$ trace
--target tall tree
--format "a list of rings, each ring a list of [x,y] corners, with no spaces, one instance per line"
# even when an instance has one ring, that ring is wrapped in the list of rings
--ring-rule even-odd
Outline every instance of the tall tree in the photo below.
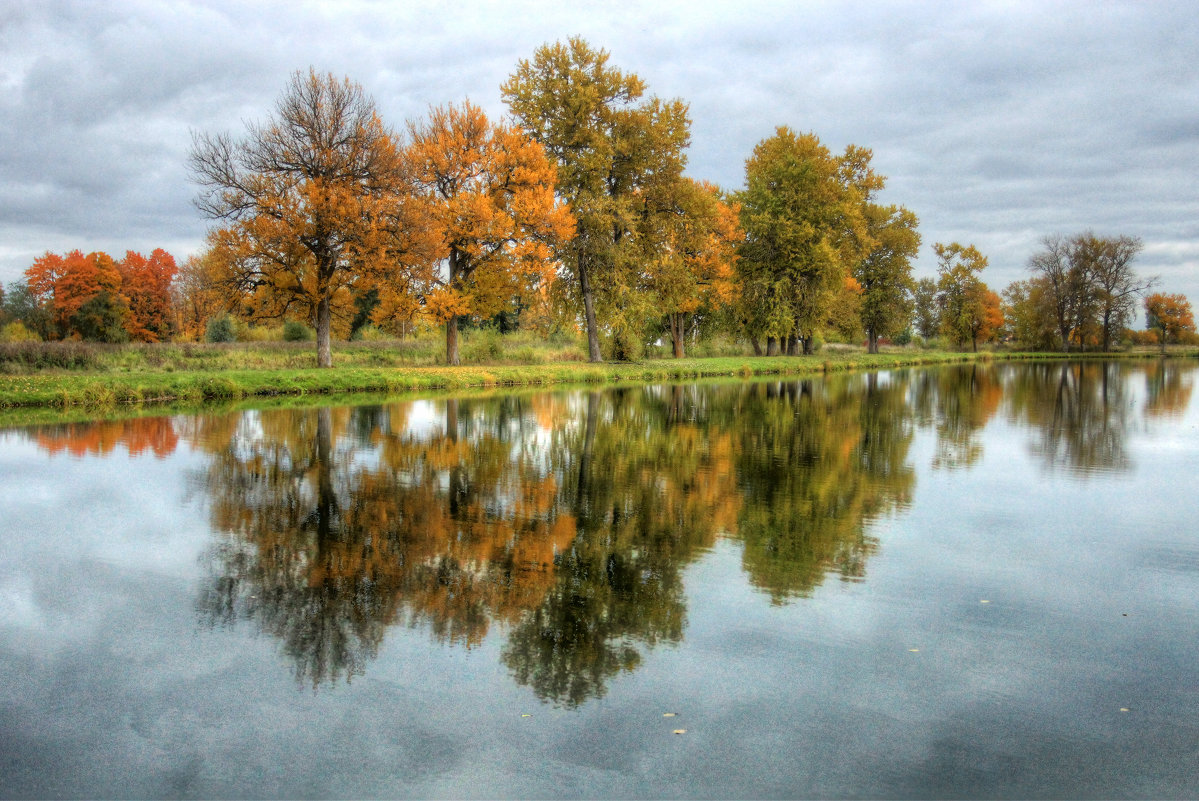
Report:
[[[460,363],[457,332],[458,316],[469,312],[488,318],[503,309],[517,293],[553,279],[552,247],[571,238],[574,226],[570,212],[554,196],[554,169],[541,146],[510,125],[492,125],[480,108],[466,101],[462,106],[433,108],[425,125],[411,124],[411,142],[407,151],[413,183],[431,207],[425,217],[430,223],[438,260],[446,265],[446,272],[430,272],[426,309],[446,325],[447,363]]]
[[[913,312],[913,324],[920,336],[926,340],[936,337],[940,329],[940,316],[937,301],[937,280],[930,277],[925,277],[916,281],[911,291],[911,300]]]
[[[878,353],[878,337],[898,333],[910,319],[911,307],[908,300],[913,287],[911,275],[911,260],[917,253],[921,238],[916,229],[918,224],[916,215],[902,206],[883,206],[867,202],[864,210],[871,246],[865,258],[860,261],[853,272],[862,290],[861,319],[866,332],[869,353]]]
[[[955,242],[948,245],[936,242],[934,249],[938,259],[938,300],[941,311],[942,332],[960,346],[968,341],[976,352],[979,340],[985,341],[1003,323],[998,296],[981,281],[979,275],[987,264],[987,259],[972,245],[964,246]]]
[[[609,53],[591,48],[583,38],[573,37],[568,42],[542,45],[530,60],[522,60],[500,90],[514,118],[527,134],[543,146],[558,169],[558,191],[577,219],[577,235],[557,253],[570,272],[572,287],[582,302],[590,361],[602,361],[597,304],[605,303],[609,328],[626,325],[629,316],[621,306],[633,300],[639,287],[632,233],[644,207],[644,193],[653,183],[672,180],[681,174],[689,138],[687,107],[681,101],[641,100],[646,87],[639,77],[608,65]]]
[[[1135,237],[1098,238],[1090,231],[1076,238],[1076,249],[1088,260],[1088,271],[1094,283],[1099,324],[1101,349],[1105,352],[1110,350],[1114,335],[1131,321],[1135,308],[1136,298],[1142,296],[1158,282],[1156,278],[1140,278],[1132,271],[1132,262],[1143,247],[1141,240]]]
[[[393,261],[396,210],[405,185],[396,137],[382,123],[371,100],[356,83],[311,71],[295,73],[265,124],[248,123],[246,138],[237,141],[228,135],[194,134],[190,162],[195,180],[204,188],[196,203],[204,214],[227,225],[209,234],[214,248],[221,251],[227,285],[243,295],[247,305],[258,315],[279,317],[299,311],[315,324],[317,335],[317,364],[322,367],[332,366],[331,337],[333,313],[349,307],[353,288],[385,270]]]
[[[870,189],[881,185],[868,167],[867,151],[851,146],[842,158],[835,157],[813,133],[799,135],[783,125],[773,136],[759,143],[746,163],[746,189],[739,195],[746,238],[738,264],[741,281],[755,307],[743,316],[750,326],[750,337],[766,336],[768,353],[778,352],[778,342],[802,342],[805,352],[810,352],[812,338],[825,321],[831,299],[842,286],[849,268],[860,260],[870,246],[862,209]]]
[[[1092,303],[1090,277],[1086,272],[1086,264],[1076,258],[1071,240],[1059,233],[1042,238],[1043,249],[1032,256],[1029,263],[1030,272],[1043,279],[1047,299],[1054,316],[1060,347],[1063,352],[1068,352],[1074,342],[1081,340],[1080,332],[1089,316]]]
[[[732,302],[735,287],[733,274],[737,247],[742,237],[736,204],[725,203],[715,185],[682,177],[673,188],[672,196],[662,212],[651,216],[641,238],[648,251],[645,256],[649,276],[650,292],[660,313],[664,314],[675,358],[682,358],[690,320],[697,314],[711,314]]]

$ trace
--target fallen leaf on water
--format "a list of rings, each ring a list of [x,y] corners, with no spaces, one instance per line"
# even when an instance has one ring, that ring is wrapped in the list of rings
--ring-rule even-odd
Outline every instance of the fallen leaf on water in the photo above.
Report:
[[[673,712],[668,712],[663,714],[663,717],[674,717],[678,714]]]
[[[1131,710],[1128,708],[1121,708],[1120,711],[1123,712],[1128,712]]]
[[[917,653],[920,650],[916,648],[912,648],[908,650],[910,651],[909,652]]]
[[[531,717],[531,714],[529,714],[525,713],[521,715],[522,718],[526,718]]]
[[[988,604],[991,602],[988,600],[981,600],[980,603],[984,604]]]
[[[684,734],[686,733],[686,729],[675,729],[674,731],[673,729],[673,734],[679,735]]]

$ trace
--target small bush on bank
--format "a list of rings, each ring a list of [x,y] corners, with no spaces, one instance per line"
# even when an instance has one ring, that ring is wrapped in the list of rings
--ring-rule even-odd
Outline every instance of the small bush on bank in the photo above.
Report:
[[[300,342],[311,341],[315,339],[315,332],[303,323],[298,321],[288,321],[283,324],[282,331],[282,340],[286,342]]]
[[[211,343],[229,343],[237,340],[235,323],[231,315],[225,314],[209,320],[206,327],[205,341]]]

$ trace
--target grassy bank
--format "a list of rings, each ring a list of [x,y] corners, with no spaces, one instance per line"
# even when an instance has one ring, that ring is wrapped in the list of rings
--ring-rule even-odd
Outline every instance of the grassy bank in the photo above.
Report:
[[[813,356],[789,357],[724,356],[682,359],[653,359],[642,362],[592,364],[574,359],[551,361],[552,351],[535,354],[527,363],[511,363],[502,351],[489,355],[504,362],[456,367],[406,364],[404,350],[376,344],[346,347],[338,353],[334,369],[311,367],[311,347],[267,347],[257,343],[226,346],[175,345],[105,348],[67,343],[54,343],[63,347],[31,351],[29,366],[10,358],[0,379],[0,409],[59,409],[102,410],[134,405],[195,404],[257,398],[374,393],[390,394],[480,388],[687,380],[704,377],[738,377],[814,374],[846,370],[869,370],[981,360],[1061,358],[1055,354],[1007,353],[962,353],[899,348],[873,356],[853,347],[830,347]],[[1151,357],[1157,353],[1146,351],[1128,355]]]

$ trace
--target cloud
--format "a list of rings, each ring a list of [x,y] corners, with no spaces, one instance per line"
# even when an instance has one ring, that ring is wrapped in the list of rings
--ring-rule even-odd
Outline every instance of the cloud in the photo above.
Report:
[[[206,224],[190,203],[196,191],[185,169],[191,130],[243,132],[244,122],[265,117],[292,71],[312,67],[358,80],[396,128],[423,115],[429,106],[471,99],[495,116],[504,113],[498,85],[542,43],[579,35],[612,53],[612,63],[645,79],[652,93],[689,102],[693,123],[688,172],[732,189],[741,186],[745,157],[780,124],[815,133],[835,151],[851,143],[872,148],[876,170],[890,177],[884,200],[908,206],[920,216],[924,244],[916,273],[933,274],[932,243],[955,240],[977,244],[991,259],[986,279],[995,289],[1023,276],[1023,265],[1045,233],[1085,231],[1141,236],[1147,243],[1138,267],[1171,278],[1171,289],[1199,299],[1199,260],[1183,245],[1199,234],[1199,202],[1192,179],[1199,168],[1199,128],[1191,111],[1199,84],[1192,56],[1199,48],[1199,24],[1187,3],[886,3],[610,4],[593,8],[546,2],[379,3],[365,0],[344,3],[28,2],[8,6],[0,18],[0,279],[10,282],[44,250],[147,250],[170,242],[180,259],[200,247]]]

